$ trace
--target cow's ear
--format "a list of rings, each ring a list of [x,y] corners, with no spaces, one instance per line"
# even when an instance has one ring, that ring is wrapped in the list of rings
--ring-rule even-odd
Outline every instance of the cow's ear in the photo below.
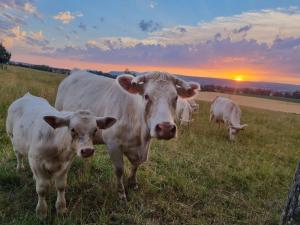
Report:
[[[51,127],[55,129],[61,127],[70,125],[69,124],[70,120],[68,118],[64,118],[55,116],[44,116],[43,118],[45,122],[47,122]]]
[[[143,89],[141,85],[134,83],[132,83],[133,78],[134,78],[133,76],[125,75],[120,75],[122,76],[118,76],[117,79],[118,84],[126,91],[133,94],[142,94],[142,89]]]
[[[180,97],[185,98],[190,98],[197,94],[200,89],[200,85],[197,83],[192,82],[188,82],[188,86],[187,87],[179,86],[180,85],[176,86],[176,88],[177,92]]]
[[[112,126],[117,120],[116,118],[110,117],[97,117],[96,122],[97,120],[97,125],[99,129],[106,129]]]

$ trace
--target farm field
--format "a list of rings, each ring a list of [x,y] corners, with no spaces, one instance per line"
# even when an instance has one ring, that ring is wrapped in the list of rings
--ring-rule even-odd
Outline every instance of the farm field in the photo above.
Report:
[[[202,92],[198,95],[198,99],[203,101],[207,101],[212,102],[215,97],[220,96],[224,96],[230,98],[239,104],[239,105],[251,107],[262,109],[265,109],[275,111],[283,112],[300,114],[300,103],[295,100],[294,101],[293,103],[293,99],[277,100],[264,98],[262,97],[253,97],[237,95],[228,94],[213,92]]]
[[[170,141],[152,141],[149,161],[142,165],[138,172],[139,187],[138,191],[128,190],[129,202],[125,203],[119,201],[116,192],[116,182],[111,162],[104,146],[98,146],[95,156],[86,160],[75,159],[69,174],[66,194],[68,213],[65,217],[56,217],[55,212],[55,204],[56,194],[54,188],[50,189],[47,198],[49,213],[47,218],[43,224],[90,224],[171,225],[179,224],[200,225],[274,225],[278,223],[300,154],[300,116],[296,114],[276,112],[290,108],[270,100],[263,99],[264,103],[248,105],[253,106],[268,104],[274,106],[273,111],[248,107],[237,100],[242,106],[242,123],[246,123],[250,126],[237,136],[237,141],[232,143],[227,140],[227,129],[208,122],[210,101],[214,98],[211,94],[202,92],[199,98],[200,109],[189,126],[179,128],[178,138]],[[11,225],[23,225],[42,224],[35,216],[35,208],[37,201],[34,182],[27,163],[25,172],[17,173],[15,169],[16,161],[11,144],[6,134],[5,127],[6,111],[11,102],[29,91],[33,94],[46,98],[53,104],[55,99],[57,86],[64,77],[62,75],[9,66],[7,70],[0,70],[0,224]],[[128,161],[125,173],[129,173]]]

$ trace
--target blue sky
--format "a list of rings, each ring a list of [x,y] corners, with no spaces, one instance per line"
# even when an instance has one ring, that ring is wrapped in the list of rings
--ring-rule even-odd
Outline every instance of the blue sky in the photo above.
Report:
[[[57,66],[92,68],[106,71],[111,70],[129,68],[133,70],[163,70],[174,73],[182,73],[193,75],[229,78],[233,79],[237,76],[243,76],[245,80],[259,80],[292,83],[300,83],[300,69],[296,58],[300,58],[300,1],[291,0],[283,1],[252,1],[248,0],[240,1],[227,0],[211,1],[191,0],[187,1],[157,0],[121,0],[101,1],[91,0],[87,1],[71,0],[52,1],[48,0],[0,0],[0,41],[12,52],[13,60],[24,61]]]

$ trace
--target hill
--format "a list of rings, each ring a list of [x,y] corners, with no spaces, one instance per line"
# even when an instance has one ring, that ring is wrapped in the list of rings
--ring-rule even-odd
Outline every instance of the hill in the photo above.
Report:
[[[200,101],[200,111],[194,117],[193,123],[187,127],[180,127],[178,137],[170,141],[153,141],[149,161],[142,166],[138,173],[139,185],[139,190],[135,191],[129,190],[129,201],[126,205],[119,202],[115,190],[116,184],[111,162],[104,146],[98,146],[95,157],[85,161],[75,160],[70,171],[66,196],[69,213],[63,218],[56,217],[54,209],[56,194],[52,188],[47,197],[50,214],[44,224],[129,224],[136,225],[183,224],[198,225],[217,224],[240,225],[244,224],[269,225],[278,224],[280,213],[285,201],[297,162],[299,158],[300,134],[299,135],[300,117],[296,115],[242,107],[243,113],[243,121],[250,125],[244,132],[239,134],[236,143],[228,142],[226,129],[208,123],[209,109],[209,103]],[[47,98],[50,102],[54,102],[56,89],[63,76],[57,74],[16,67],[9,66],[7,71],[0,70],[0,224],[11,225],[21,224],[36,225],[41,223],[36,218],[34,213],[37,198],[33,179],[28,167],[26,171],[19,173],[15,171],[16,161],[11,144],[7,137],[4,126],[7,108],[12,101],[29,91],[33,94]],[[128,175],[128,162],[126,162]]]
[[[246,88],[267,89],[273,91],[292,92],[296,91],[300,91],[300,85],[286,84],[279,83],[265,82],[252,82],[248,81],[238,82],[229,79],[211,78],[199,76],[189,76],[178,74],[175,75],[187,81],[192,81],[200,83],[202,85],[213,85],[217,86],[230,87]],[[108,73],[116,76],[125,73],[121,71],[111,71]],[[139,72],[131,71],[137,75],[144,74],[145,72],[141,73]]]

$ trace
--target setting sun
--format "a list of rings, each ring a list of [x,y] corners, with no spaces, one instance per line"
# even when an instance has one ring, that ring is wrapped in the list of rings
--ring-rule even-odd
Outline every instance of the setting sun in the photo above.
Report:
[[[233,79],[236,81],[243,81],[243,77],[239,76],[238,76]]]

